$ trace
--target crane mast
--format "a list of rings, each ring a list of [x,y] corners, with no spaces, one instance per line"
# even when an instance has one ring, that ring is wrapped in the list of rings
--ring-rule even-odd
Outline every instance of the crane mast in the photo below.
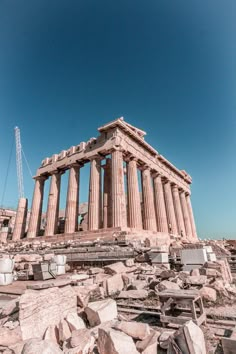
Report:
[[[18,195],[19,199],[24,197],[24,190],[23,179],[22,160],[22,150],[20,134],[20,129],[17,127],[15,127],[15,134],[16,152],[16,161],[17,173],[18,191]]]

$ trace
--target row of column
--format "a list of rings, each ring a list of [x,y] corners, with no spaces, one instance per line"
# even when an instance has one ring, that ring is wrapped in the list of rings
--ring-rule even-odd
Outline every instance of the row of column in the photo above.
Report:
[[[101,158],[92,158],[90,165],[90,175],[88,209],[88,230],[96,230],[101,228],[118,227],[129,227],[135,229],[141,229],[177,234],[188,237],[197,238],[196,231],[190,198],[185,192],[180,190],[176,185],[172,185],[169,181],[163,180],[159,173],[152,174],[149,166],[143,166],[141,170],[142,180],[142,187],[143,205],[141,209],[141,206],[138,177],[137,159],[131,158],[127,163],[127,202],[125,192],[123,158],[123,153],[119,149],[112,152],[111,159],[106,159],[106,165],[102,166],[104,169],[104,182],[102,191],[101,172]],[[70,166],[65,216],[65,233],[73,233],[78,230],[79,183],[80,169],[79,165]],[[51,181],[47,209],[45,235],[48,236],[56,234],[58,221],[60,190],[61,172],[55,172],[51,177]],[[45,177],[37,177],[35,180],[35,187],[27,237],[31,238],[37,236],[39,232],[41,220]]]

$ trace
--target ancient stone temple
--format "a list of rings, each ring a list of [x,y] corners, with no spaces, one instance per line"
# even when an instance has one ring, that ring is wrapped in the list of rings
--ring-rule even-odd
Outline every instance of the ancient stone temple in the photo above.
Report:
[[[41,222],[43,198],[48,198],[44,237],[58,237],[58,221],[61,175],[69,169],[69,175],[65,216],[64,238],[85,237],[122,237],[135,240],[149,240],[152,245],[160,245],[169,243],[170,238],[182,238],[192,242],[197,240],[196,228],[190,198],[190,191],[191,177],[183,170],[179,170],[145,141],[145,132],[125,122],[123,118],[119,118],[98,128],[99,136],[79,144],[43,160],[35,177],[35,186],[27,235],[28,239],[38,237]],[[80,171],[86,163],[90,163],[90,177],[88,199],[88,230],[84,232],[78,232],[78,216]],[[44,184],[46,179],[50,179],[50,187],[49,196],[44,196]]]

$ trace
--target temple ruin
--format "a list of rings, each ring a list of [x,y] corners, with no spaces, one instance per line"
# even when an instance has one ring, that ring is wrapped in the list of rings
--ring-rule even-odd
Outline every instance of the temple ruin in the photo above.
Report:
[[[123,118],[119,118],[98,128],[99,136],[79,144],[43,160],[34,178],[35,184],[30,217],[27,233],[27,240],[40,236],[40,230],[44,192],[44,186],[46,179],[50,179],[50,189],[48,198],[45,229],[43,237],[47,239],[60,237],[69,238],[84,237],[88,238],[123,237],[132,240],[148,240],[152,246],[168,245],[171,238],[181,238],[191,242],[198,241],[190,197],[190,186],[193,179],[183,170],[179,170],[145,141],[146,132],[127,123]],[[80,171],[86,163],[90,163],[90,175],[88,205],[88,226],[86,232],[78,232],[78,218]],[[63,234],[58,234],[58,221],[61,175],[69,169],[69,175],[65,216],[65,226]],[[18,240],[22,234],[21,227],[13,239]],[[21,218],[24,218],[25,213],[21,211]],[[18,224],[25,225],[21,219]]]

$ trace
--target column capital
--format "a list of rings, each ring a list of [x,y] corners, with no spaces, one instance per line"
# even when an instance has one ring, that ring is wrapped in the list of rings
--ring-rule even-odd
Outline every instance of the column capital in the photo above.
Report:
[[[146,164],[142,164],[140,167],[140,170],[143,171],[150,171],[151,173],[151,167],[150,166]]]
[[[164,176],[159,172],[157,171],[153,171],[152,174],[152,176],[154,179],[158,177],[162,178]]]
[[[48,176],[42,175],[38,175],[40,176],[35,176],[32,178],[36,181],[42,182],[48,179]]]
[[[73,167],[74,168],[78,168],[78,169],[84,166],[84,163],[80,162],[76,162],[71,164],[68,166],[68,170],[69,169]]]
[[[124,161],[127,162],[133,161],[138,162],[139,159],[137,159],[139,158],[133,155],[129,154],[130,155],[127,155],[124,157]]]

